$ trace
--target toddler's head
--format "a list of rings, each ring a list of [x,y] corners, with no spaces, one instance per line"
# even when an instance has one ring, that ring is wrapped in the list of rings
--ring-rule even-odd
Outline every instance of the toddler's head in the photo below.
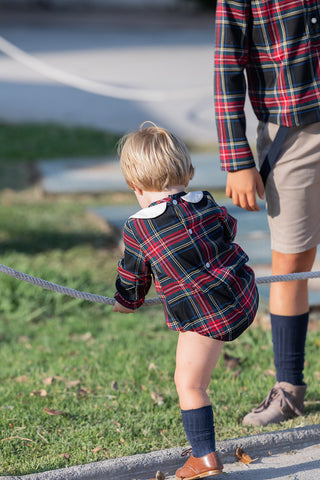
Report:
[[[144,122],[137,131],[127,134],[119,142],[119,152],[122,171],[129,187],[133,189],[137,187],[145,191],[165,191],[168,187],[176,185],[186,185],[193,177],[194,171],[189,153],[184,143],[177,137],[163,128],[157,126],[151,122]]]

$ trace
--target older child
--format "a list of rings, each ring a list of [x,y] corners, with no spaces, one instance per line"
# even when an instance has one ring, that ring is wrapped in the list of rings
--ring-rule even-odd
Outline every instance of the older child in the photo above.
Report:
[[[142,305],[153,278],[155,286],[163,304],[168,327],[179,332],[176,356],[175,385],[177,389],[185,432],[192,449],[192,454],[183,467],[176,472],[177,478],[187,480],[202,478],[221,473],[223,466],[215,450],[215,436],[212,406],[206,391],[224,343],[235,339],[252,323],[258,306],[258,296],[253,272],[246,264],[248,257],[238,245],[233,242],[236,231],[236,220],[227,213],[225,208],[218,206],[210,194],[202,191],[186,193],[185,189],[195,173],[185,144],[173,134],[153,124],[148,126],[146,121],[137,131],[124,136],[119,148],[122,170],[129,187],[133,190],[142,209],[128,219],[124,228],[125,253],[118,267],[114,311],[124,313],[132,312]]]

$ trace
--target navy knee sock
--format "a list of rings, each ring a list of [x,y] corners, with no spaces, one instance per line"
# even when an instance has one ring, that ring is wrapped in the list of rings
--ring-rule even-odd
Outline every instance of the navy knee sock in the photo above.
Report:
[[[188,440],[192,448],[192,453],[194,457],[201,457],[215,451],[215,442],[214,419],[211,405],[199,408],[188,410],[181,410],[183,425]]]
[[[293,385],[304,385],[303,376],[306,337],[309,317],[309,312],[304,314],[293,316],[286,316],[271,314],[272,337],[274,353],[274,361],[276,369],[278,382],[287,382]]]

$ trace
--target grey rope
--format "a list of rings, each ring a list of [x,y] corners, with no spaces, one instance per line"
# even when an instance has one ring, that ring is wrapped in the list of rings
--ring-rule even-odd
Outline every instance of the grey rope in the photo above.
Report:
[[[97,303],[101,303],[111,305],[115,303],[114,299],[103,296],[77,290],[63,286],[38,278],[16,270],[4,265],[0,264],[0,272],[1,272],[12,277],[40,287],[73,297],[90,301]],[[308,279],[320,277],[320,271],[315,271],[311,272],[304,272],[281,275],[268,276],[256,278],[256,283],[259,284]],[[158,304],[162,301],[158,296],[150,299],[145,300],[144,305],[153,305]]]

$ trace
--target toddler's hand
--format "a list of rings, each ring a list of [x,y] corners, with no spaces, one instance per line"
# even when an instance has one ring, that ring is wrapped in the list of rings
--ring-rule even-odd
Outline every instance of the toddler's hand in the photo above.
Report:
[[[113,311],[115,312],[124,313],[133,313],[137,310],[133,310],[125,307],[118,302],[116,300],[115,303],[113,307]]]

